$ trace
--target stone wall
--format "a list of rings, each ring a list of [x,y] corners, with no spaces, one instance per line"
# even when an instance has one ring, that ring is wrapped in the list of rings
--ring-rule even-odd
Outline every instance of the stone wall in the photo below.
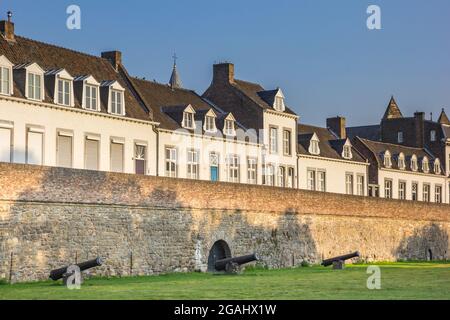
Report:
[[[194,181],[23,165],[0,164],[0,278],[9,278],[12,252],[12,281],[47,279],[50,269],[100,256],[106,258],[106,264],[95,272],[104,275],[144,275],[175,271],[206,270],[210,248],[217,240],[226,240],[234,256],[257,252],[262,259],[261,264],[271,267],[290,267],[303,261],[318,262],[323,258],[359,250],[364,260],[379,261],[402,259],[428,259],[431,253],[433,259],[449,259],[450,206],[405,202],[265,187]]]

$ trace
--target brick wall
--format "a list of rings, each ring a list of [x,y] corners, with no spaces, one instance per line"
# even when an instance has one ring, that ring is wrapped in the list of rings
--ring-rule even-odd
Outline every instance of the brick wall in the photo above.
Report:
[[[161,272],[205,270],[211,246],[218,240],[225,240],[230,246],[232,253],[237,255],[257,252],[262,258],[261,264],[271,267],[289,267],[305,261],[318,263],[322,258],[359,250],[364,260],[373,261],[403,259],[426,259],[430,254],[437,259],[448,258],[450,223],[449,206],[328,194],[266,187],[192,181],[109,173],[20,165],[0,164],[0,278],[9,278],[10,253],[13,253],[13,281],[45,279],[52,268],[100,256],[105,257],[107,263],[95,272],[105,275],[152,274]],[[130,254],[134,263],[130,268]]]

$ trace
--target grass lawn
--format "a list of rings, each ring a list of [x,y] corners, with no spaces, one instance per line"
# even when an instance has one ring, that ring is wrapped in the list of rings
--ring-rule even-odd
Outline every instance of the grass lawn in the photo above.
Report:
[[[69,290],[60,283],[44,282],[20,284],[0,284],[0,299],[113,299],[179,299],[183,300],[196,299],[229,299],[233,300],[258,299],[268,300],[277,299],[444,299],[450,299],[450,262],[448,263],[385,263],[377,264],[381,269],[381,290],[368,290],[366,286],[368,275],[366,273],[367,265],[358,265],[348,266],[345,270],[339,271],[317,266],[293,269],[273,270],[250,269],[238,276],[215,275],[195,273],[189,274],[172,274],[149,277],[115,278],[95,278],[86,280],[80,290]]]

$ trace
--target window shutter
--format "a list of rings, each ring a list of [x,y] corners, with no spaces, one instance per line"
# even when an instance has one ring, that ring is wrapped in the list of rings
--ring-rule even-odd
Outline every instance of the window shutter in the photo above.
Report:
[[[114,172],[123,172],[123,158],[124,146],[123,144],[115,143],[111,143],[111,171]]]
[[[28,133],[27,148],[27,164],[38,165],[42,165],[43,163],[43,133],[29,131]]]
[[[0,162],[10,162],[11,160],[11,130],[9,129],[4,128],[0,128]]]
[[[61,167],[70,168],[72,167],[72,137],[70,136],[60,135],[59,133],[58,137],[57,152],[57,166]]]
[[[86,139],[85,144],[85,168],[88,170],[98,170],[99,164],[98,165],[99,159],[99,141],[95,140]]]

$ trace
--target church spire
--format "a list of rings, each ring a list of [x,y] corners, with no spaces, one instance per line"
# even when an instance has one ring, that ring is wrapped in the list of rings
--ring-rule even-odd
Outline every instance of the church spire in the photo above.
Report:
[[[443,108],[439,118],[438,121],[439,125],[440,124],[450,125],[450,121],[445,112],[444,108]]]
[[[383,120],[394,119],[399,118],[403,118],[403,116],[393,96],[392,96],[390,100],[389,104],[385,113],[383,117]]]
[[[169,84],[172,89],[175,89],[182,88],[182,85],[180,77],[177,70],[177,66],[176,62],[178,58],[175,53],[173,57],[174,61],[173,68]]]

